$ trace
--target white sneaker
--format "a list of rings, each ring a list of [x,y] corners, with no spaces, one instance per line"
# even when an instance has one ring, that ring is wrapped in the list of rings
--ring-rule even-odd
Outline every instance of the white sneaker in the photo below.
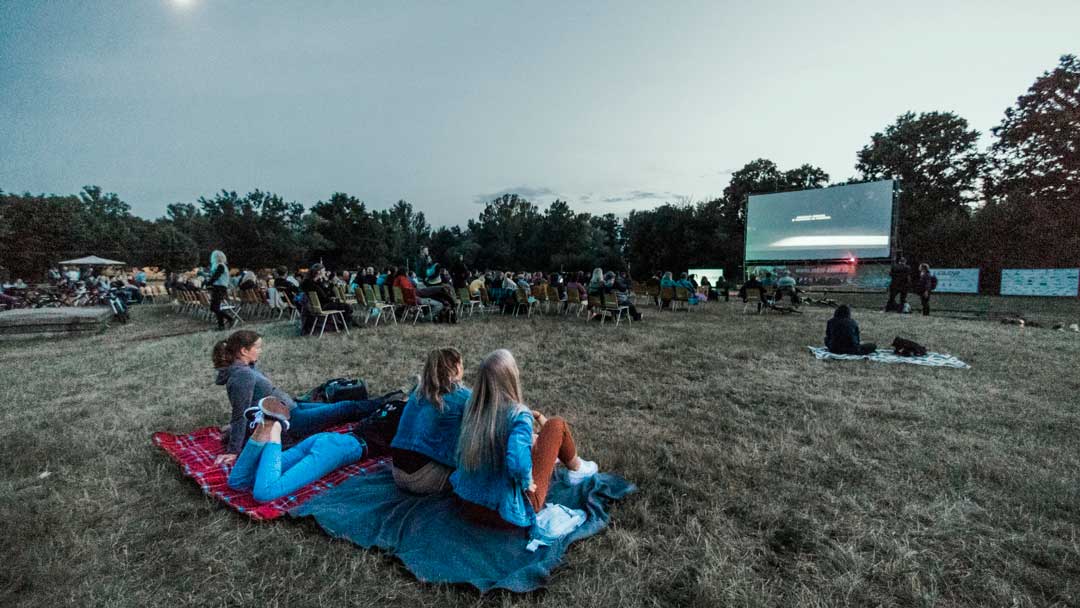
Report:
[[[572,485],[578,485],[586,479],[594,475],[598,472],[598,466],[595,462],[581,459],[581,464],[578,470],[568,470],[568,482]]]

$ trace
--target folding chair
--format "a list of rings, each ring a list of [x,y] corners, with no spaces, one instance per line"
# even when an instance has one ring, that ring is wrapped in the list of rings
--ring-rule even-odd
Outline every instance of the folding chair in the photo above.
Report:
[[[470,318],[475,310],[478,306],[482,314],[484,311],[484,306],[482,300],[478,298],[474,298],[469,292],[468,288],[461,287],[457,289],[457,294],[459,302],[459,316],[463,315],[467,306]]]
[[[397,324],[397,319],[394,313],[394,306],[377,296],[375,290],[370,284],[364,284],[363,289],[365,299],[373,311],[377,309],[374,326],[376,327],[381,319],[388,310],[389,315],[395,324]]]
[[[625,315],[629,325],[633,321],[630,317],[629,305],[620,304],[616,294],[612,293],[604,294],[603,301],[603,311],[604,315],[601,318],[602,325],[605,317],[610,318],[614,317],[616,328],[621,320]]]
[[[408,318],[410,314],[414,314],[413,324],[415,325],[421,313],[425,311],[428,316],[431,316],[431,309],[430,305],[421,303],[418,295],[414,295],[417,301],[413,304],[406,303],[403,290],[400,287],[394,286],[393,289],[395,300],[402,303],[403,307],[402,318],[403,322],[408,322]]]
[[[603,302],[600,296],[589,294],[587,297],[588,314],[586,318],[587,323],[597,316],[601,316],[601,322],[603,322],[603,317],[605,313]]]
[[[674,310],[675,289],[670,287],[661,287],[659,291],[659,298],[658,302],[660,311],[661,309],[662,311],[666,302],[670,309]]]
[[[536,303],[535,298],[531,298],[528,292],[522,287],[518,287],[515,291],[515,303],[513,315],[516,317],[521,307],[525,307],[527,312],[527,317],[530,317],[532,310]]]
[[[328,318],[333,321],[335,330],[339,330],[338,321],[339,316],[341,319],[341,326],[344,327],[347,335],[349,334],[349,330],[348,325],[345,320],[344,312],[335,310],[323,310],[317,293],[313,292],[306,292],[309,304],[309,309],[311,313],[315,318],[309,335],[313,335],[319,318],[322,318],[322,324],[319,335],[320,339],[323,335]]]
[[[676,310],[681,307],[688,311],[689,311],[690,307],[689,301],[690,293],[689,289],[677,285],[674,289],[674,297],[671,304],[672,310]]]
[[[566,290],[566,305],[563,314],[567,314],[572,306],[574,308],[576,317],[579,317],[584,309],[583,303],[580,298],[580,291],[576,288]]]
[[[767,296],[767,292],[761,288],[752,288],[747,291],[747,298],[743,308],[744,315],[750,306],[756,306],[756,314],[760,314],[769,308],[772,304]]]

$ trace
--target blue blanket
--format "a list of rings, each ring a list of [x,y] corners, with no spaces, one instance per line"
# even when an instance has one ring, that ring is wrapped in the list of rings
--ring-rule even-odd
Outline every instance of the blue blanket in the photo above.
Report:
[[[400,491],[393,482],[390,465],[384,464],[370,474],[356,476],[317,496],[289,513],[295,517],[312,516],[330,535],[347,539],[365,548],[378,547],[396,555],[419,580],[437,583],[468,583],[483,591],[498,588],[526,592],[541,588],[572,542],[595,534],[605,527],[609,519],[608,504],[635,491],[637,487],[618,476],[601,473],[574,487],[565,482],[566,471],[559,468],[546,501],[584,510],[588,519],[571,534],[533,552],[526,551],[529,531],[497,529],[465,519],[460,512],[460,503],[450,495],[420,497]]]

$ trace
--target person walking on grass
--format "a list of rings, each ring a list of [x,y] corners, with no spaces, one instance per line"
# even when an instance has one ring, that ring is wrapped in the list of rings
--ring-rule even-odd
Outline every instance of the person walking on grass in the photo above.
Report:
[[[458,443],[457,470],[450,476],[450,482],[458,498],[464,502],[466,516],[475,520],[502,527],[528,527],[534,523],[536,513],[543,509],[557,461],[567,465],[570,484],[580,483],[597,472],[597,464],[579,457],[568,423],[560,417],[548,418],[524,405],[519,369],[511,352],[502,348],[486,356],[480,366],[476,384],[463,418]]]
[[[456,466],[456,455],[462,417],[472,391],[463,385],[463,360],[460,352],[452,348],[434,349],[428,354],[424,369],[417,386],[412,392],[403,410],[396,434],[391,443],[394,481],[399,488],[417,494],[433,494],[448,489],[450,476]]]
[[[291,421],[286,433],[286,440],[294,441],[324,428],[346,422],[359,421],[382,405],[380,400],[356,400],[331,403],[297,402],[285,391],[277,387],[256,366],[263,349],[263,340],[259,334],[250,330],[239,330],[213,345],[212,361],[216,371],[215,384],[225,387],[231,407],[231,413],[226,452],[215,459],[217,465],[233,465],[244,446],[249,430],[245,413],[267,397],[274,397],[290,411]]]
[[[227,295],[229,285],[230,275],[225,254],[219,250],[214,250],[210,257],[210,277],[208,281],[211,292],[210,311],[216,315],[218,330],[225,330],[225,321],[230,321],[230,325],[234,325],[236,321],[220,309]]]

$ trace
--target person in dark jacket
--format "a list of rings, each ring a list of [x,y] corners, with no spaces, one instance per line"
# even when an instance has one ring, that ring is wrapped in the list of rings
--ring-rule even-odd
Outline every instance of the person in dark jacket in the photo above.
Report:
[[[830,352],[837,354],[845,354],[866,355],[872,353],[876,350],[876,345],[872,343],[861,343],[860,338],[859,326],[851,317],[850,307],[845,304],[838,306],[832,319],[827,322],[825,341],[825,345]]]
[[[339,311],[343,312],[345,323],[352,324],[352,307],[346,303],[336,301],[336,296],[330,287],[329,274],[320,262],[312,265],[301,285],[301,290],[306,293],[313,292],[318,296],[321,307],[324,311]]]
[[[907,263],[905,258],[901,256],[897,258],[890,270],[889,299],[885,308],[886,312],[902,312],[907,302],[907,297],[910,287],[910,278],[911,270]],[[899,296],[899,304],[897,304],[897,296]]]
[[[930,296],[936,284],[936,280],[930,272],[928,264],[924,263],[919,265],[919,276],[916,282],[915,292],[920,296],[922,308],[922,314],[927,317],[930,313]]]

